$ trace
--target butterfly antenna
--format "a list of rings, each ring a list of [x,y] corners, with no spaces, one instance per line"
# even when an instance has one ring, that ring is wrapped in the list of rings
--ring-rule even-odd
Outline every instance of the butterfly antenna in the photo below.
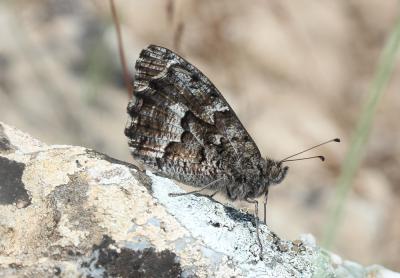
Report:
[[[313,157],[309,157],[294,159],[288,159],[284,160],[284,162],[295,161],[304,160],[318,158],[322,161],[325,161],[325,157],[323,156],[311,156]]]
[[[322,156],[318,156],[306,158],[296,159],[290,160],[288,159],[298,155],[313,149],[326,144],[333,142],[340,142],[340,140],[339,138],[335,138],[319,144],[302,151],[295,154],[289,156],[279,161],[279,163],[280,163],[288,161],[302,160],[307,159],[315,158],[319,158],[323,161],[324,161],[324,157]]]

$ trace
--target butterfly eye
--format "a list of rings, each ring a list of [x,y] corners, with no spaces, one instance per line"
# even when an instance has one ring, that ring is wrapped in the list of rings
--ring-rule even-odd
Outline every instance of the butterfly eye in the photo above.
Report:
[[[197,82],[200,81],[200,78],[198,74],[197,73],[193,73],[191,76],[193,82]]]
[[[272,180],[276,182],[277,181],[281,179],[282,173],[282,169],[280,165],[278,164],[276,164],[271,167],[270,177]]]

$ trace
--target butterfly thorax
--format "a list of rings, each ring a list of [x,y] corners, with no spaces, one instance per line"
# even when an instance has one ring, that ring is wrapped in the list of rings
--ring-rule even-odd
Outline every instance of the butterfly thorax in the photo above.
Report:
[[[280,163],[271,159],[267,159],[250,157],[251,158],[243,158],[237,161],[231,169],[230,174],[231,182],[226,187],[226,195],[232,200],[240,199],[240,200],[256,198],[267,193],[269,185],[278,184],[283,180],[289,167],[282,167]]]

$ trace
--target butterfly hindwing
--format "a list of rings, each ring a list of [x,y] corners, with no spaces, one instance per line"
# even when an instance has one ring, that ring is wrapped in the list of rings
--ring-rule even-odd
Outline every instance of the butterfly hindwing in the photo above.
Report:
[[[138,160],[164,175],[195,186],[201,186],[230,175],[230,165],[243,156],[254,157],[260,157],[260,153],[257,147],[229,105],[221,94],[205,75],[181,57],[166,48],[151,45],[142,51],[135,67],[136,71],[135,77],[134,98],[128,105],[128,112],[130,117],[125,130],[125,134],[129,139],[132,155]]]

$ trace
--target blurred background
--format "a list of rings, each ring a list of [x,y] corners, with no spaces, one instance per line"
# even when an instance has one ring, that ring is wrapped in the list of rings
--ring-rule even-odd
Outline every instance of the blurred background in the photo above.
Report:
[[[279,159],[331,138],[340,137],[343,143],[327,145],[309,154],[324,154],[327,160],[324,164],[316,160],[293,162],[288,176],[282,184],[270,190],[267,215],[268,223],[280,237],[293,240],[303,233],[312,233],[320,244],[330,215],[329,211],[335,196],[337,178],[378,63],[380,53],[399,13],[399,2],[395,0],[378,1],[366,0],[314,1],[267,0],[263,1],[229,0],[163,0],[117,0],[116,5],[119,16],[130,75],[134,75],[134,63],[141,49],[152,43],[173,49],[195,65],[209,77],[224,95],[256,142],[263,155]],[[108,1],[48,0],[2,0],[0,6],[0,120],[18,128],[49,144],[79,145],[94,149],[124,161],[133,162],[123,132],[127,118],[126,109],[128,99],[119,58],[116,36]],[[367,264],[379,263],[400,272],[400,129],[399,124],[400,98],[400,66],[396,64],[393,76],[379,106],[361,166],[352,185],[333,249],[344,258]]]

